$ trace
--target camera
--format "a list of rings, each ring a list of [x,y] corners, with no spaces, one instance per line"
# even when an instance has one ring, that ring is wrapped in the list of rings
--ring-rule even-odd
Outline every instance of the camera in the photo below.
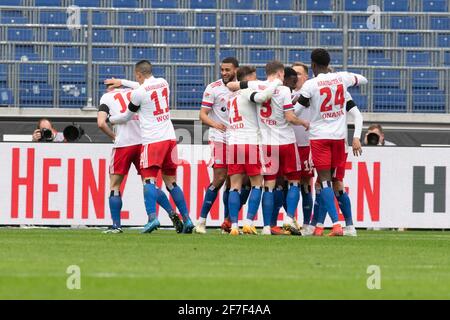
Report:
[[[379,145],[380,137],[378,134],[374,133],[369,133],[367,136],[367,144],[371,146],[377,146]]]
[[[41,128],[43,129],[40,129],[41,138],[40,141],[45,142],[49,142],[53,141],[54,137],[53,136],[53,132],[49,129],[45,128]]]
[[[67,142],[75,142],[79,140],[85,133],[82,127],[80,126],[70,125],[66,127],[63,132],[64,137]]]

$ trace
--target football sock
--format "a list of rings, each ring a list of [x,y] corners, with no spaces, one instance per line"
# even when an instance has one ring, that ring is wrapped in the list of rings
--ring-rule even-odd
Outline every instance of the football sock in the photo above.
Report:
[[[189,213],[188,211],[186,201],[183,192],[179,186],[175,183],[172,185],[167,187],[181,215],[183,219],[183,221],[185,221],[189,220]]]
[[[157,189],[155,183],[155,181],[151,180],[147,180],[144,186],[144,199],[146,211],[149,219],[149,222],[154,220],[155,218],[156,220],[156,209]]]
[[[351,203],[349,197],[347,193],[343,191],[340,191],[336,193],[337,201],[338,199],[339,206],[344,216],[345,220],[346,226],[352,226],[353,224],[351,205]]]
[[[232,224],[237,224],[238,222],[238,218],[239,212],[241,205],[240,195],[239,191],[235,189],[229,192],[229,198],[228,202],[230,221],[231,219]]]
[[[282,187],[276,187],[278,188],[274,190],[274,208],[271,221],[271,226],[276,226],[277,224],[279,213],[280,210],[283,205],[284,192]]]
[[[303,216],[304,218],[303,223],[306,225],[310,223],[311,219],[312,212],[313,206],[313,200],[310,186],[306,187],[305,186],[301,186],[302,202]]]
[[[245,205],[247,202],[248,201],[251,190],[251,187],[247,186],[243,186],[245,187],[242,187],[240,195],[241,205],[241,207]]]
[[[260,205],[262,196],[262,191],[261,187],[253,187],[250,194],[249,198],[247,215],[247,219],[251,221],[253,221],[256,215]]]
[[[335,202],[335,197],[333,189],[331,188],[331,184],[329,181],[330,186],[325,187],[325,185],[324,184],[321,193],[321,200],[322,198],[321,206],[323,205],[326,209],[327,213],[328,212],[333,224],[337,223],[338,221],[338,213],[336,209]]]
[[[120,228],[121,226],[121,219],[120,215],[122,207],[122,199],[120,193],[120,191],[111,191],[111,193],[109,199],[109,203],[112,221],[113,221],[113,228]]]
[[[224,213],[224,217],[225,219],[229,219],[229,210],[228,201],[229,197],[230,189],[227,188],[224,192],[223,195]]]
[[[262,199],[263,214],[264,226],[270,226],[274,209],[274,191],[268,188],[265,188]]]
[[[218,190],[211,184],[207,190],[206,192],[201,210],[201,217],[206,219],[210,211],[212,206],[214,203],[216,199],[218,194]]]
[[[170,203],[168,198],[164,192],[161,189],[157,188],[157,203],[170,215],[176,214],[175,213],[175,211]]]
[[[293,219],[294,219],[296,208],[297,210],[298,203],[300,199],[300,192],[299,187],[297,183],[291,183],[289,187],[288,193],[286,198],[287,208],[287,215]]]

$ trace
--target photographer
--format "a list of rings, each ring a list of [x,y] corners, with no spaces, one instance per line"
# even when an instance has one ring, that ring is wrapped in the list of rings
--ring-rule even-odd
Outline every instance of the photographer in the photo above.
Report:
[[[37,127],[37,129],[33,132],[32,139],[33,142],[64,142],[65,140],[63,133],[58,132],[53,126],[53,125],[50,120],[44,118],[39,120]]]
[[[385,140],[384,133],[382,126],[379,124],[373,124],[368,128],[368,132],[366,133],[364,141],[365,145],[374,146],[395,146],[395,144],[391,142]]]

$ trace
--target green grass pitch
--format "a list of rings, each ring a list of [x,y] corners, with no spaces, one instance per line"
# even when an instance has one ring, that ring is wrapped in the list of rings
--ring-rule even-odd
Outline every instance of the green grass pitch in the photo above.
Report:
[[[142,235],[136,230],[129,230],[119,235],[104,235],[98,230],[36,229],[30,230],[1,228],[0,233],[0,299],[250,299],[406,299],[427,298],[450,299],[450,233],[425,231],[417,232],[359,231],[359,238],[318,238],[249,236],[231,237],[211,229],[207,235],[179,235],[169,230],[161,230],[149,235]],[[66,282],[69,276],[66,272],[69,265],[79,265],[81,273],[81,290],[67,290]],[[370,290],[367,287],[369,265],[379,266],[381,271],[381,290]]]

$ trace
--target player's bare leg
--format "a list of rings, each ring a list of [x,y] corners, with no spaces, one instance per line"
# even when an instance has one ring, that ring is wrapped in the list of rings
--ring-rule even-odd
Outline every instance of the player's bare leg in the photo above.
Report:
[[[112,227],[111,227],[103,233],[122,233],[121,224],[121,217],[120,217],[122,206],[122,200],[121,196],[120,189],[124,176],[122,175],[110,175],[110,190],[111,190],[109,199],[109,203],[112,221],[113,221]]]
[[[344,236],[350,236],[355,237],[357,236],[357,232],[354,226],[353,222],[351,206],[351,203],[347,193],[345,191],[344,185],[343,181],[333,180],[333,188],[334,192],[339,204],[340,209],[344,216],[346,225],[344,229]]]

